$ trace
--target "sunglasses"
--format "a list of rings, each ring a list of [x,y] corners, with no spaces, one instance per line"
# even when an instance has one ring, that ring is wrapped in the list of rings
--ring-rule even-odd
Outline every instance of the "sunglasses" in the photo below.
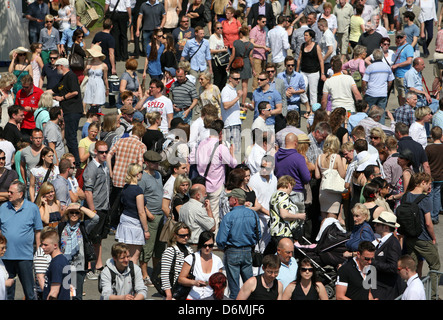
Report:
[[[364,257],[363,257],[365,261],[370,261],[374,260],[374,258]]]
[[[293,67],[296,65],[294,64],[288,64],[285,66],[289,67]]]
[[[55,21],[51,20],[47,20],[49,21],[46,21],[46,23],[53,23]]]
[[[17,56],[24,56],[27,54],[23,53],[18,53]]]
[[[218,27],[215,29],[223,30],[223,27]]]
[[[275,73],[275,70],[268,70],[265,72],[270,73]]]
[[[0,160],[5,161],[6,159],[5,155],[4,157],[0,157]]]
[[[69,213],[69,214],[74,215],[78,215],[82,214],[78,211],[72,211],[70,212]]]
[[[189,233],[185,233],[187,234],[176,234],[178,237],[183,238],[189,237]]]
[[[203,244],[202,247],[205,248],[213,248],[214,246],[214,244]]]
[[[231,77],[232,79],[237,81],[241,79],[240,77],[237,78]]]
[[[98,151],[96,152],[100,154],[104,154],[108,153],[108,150],[104,150],[106,151]]]
[[[370,139],[376,139],[374,140],[380,139],[380,137],[372,136],[370,136]]]
[[[53,60],[55,60],[59,58],[57,57],[51,57],[48,59]]]
[[[259,78],[256,80],[261,81],[266,81],[267,79],[266,78],[264,79]]]
[[[303,272],[310,271],[308,272],[313,272],[314,268],[310,267],[311,268],[307,267],[302,267],[299,269]]]

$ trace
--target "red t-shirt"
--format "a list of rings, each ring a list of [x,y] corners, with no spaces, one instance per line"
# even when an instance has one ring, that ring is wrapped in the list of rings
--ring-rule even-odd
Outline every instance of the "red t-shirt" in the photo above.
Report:
[[[44,91],[36,86],[33,86],[33,90],[28,97],[23,89],[19,90],[16,96],[15,105],[19,105],[23,107],[30,107],[34,108],[32,112],[24,111],[24,119],[21,125],[21,128],[26,129],[34,129],[36,126],[34,118],[34,111],[38,108],[38,104],[40,97]]]
[[[239,39],[239,29],[241,26],[240,22],[234,18],[233,17],[233,22],[229,23],[229,21],[227,20],[222,21],[223,31],[223,37],[224,45],[230,48],[234,47],[233,46],[234,41]]]

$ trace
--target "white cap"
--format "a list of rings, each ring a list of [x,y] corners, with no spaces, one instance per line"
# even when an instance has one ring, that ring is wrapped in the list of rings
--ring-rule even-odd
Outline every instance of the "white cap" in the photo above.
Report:
[[[61,65],[65,67],[69,67],[69,63],[68,59],[64,58],[60,58],[57,60],[56,61],[54,65],[56,65],[54,66]]]

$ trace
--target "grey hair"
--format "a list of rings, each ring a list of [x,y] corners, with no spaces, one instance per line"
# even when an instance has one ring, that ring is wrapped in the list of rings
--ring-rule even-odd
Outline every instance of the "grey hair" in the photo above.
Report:
[[[382,50],[380,49],[375,49],[373,52],[373,56],[374,60],[382,60],[384,55]]]
[[[368,117],[372,118],[373,119],[380,116],[381,117],[383,115],[384,111],[384,109],[378,106],[374,105],[373,105],[368,113]]]
[[[10,185],[17,185],[17,189],[19,193],[20,192],[24,194],[23,195],[22,197],[24,198],[26,190],[26,185],[22,182],[18,180],[14,180]]]

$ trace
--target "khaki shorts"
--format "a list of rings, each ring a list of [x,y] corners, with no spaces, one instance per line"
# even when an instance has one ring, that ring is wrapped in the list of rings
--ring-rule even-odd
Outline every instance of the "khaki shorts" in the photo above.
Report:
[[[396,93],[397,91],[397,96],[400,97],[404,98],[405,97],[405,93],[404,78],[395,77],[394,82],[394,86]]]

